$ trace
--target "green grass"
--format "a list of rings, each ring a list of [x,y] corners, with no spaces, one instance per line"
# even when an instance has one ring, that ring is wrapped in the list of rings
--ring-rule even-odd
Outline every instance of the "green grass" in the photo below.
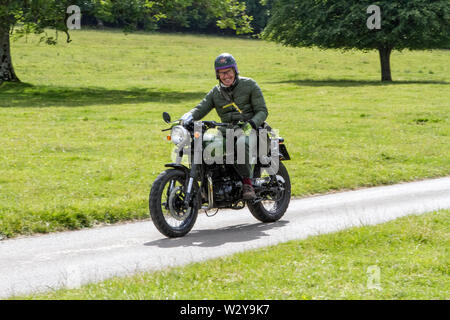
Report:
[[[397,81],[389,85],[380,83],[378,53],[370,52],[324,50],[287,48],[263,41],[177,34],[140,33],[125,35],[121,32],[83,30],[72,32],[73,43],[62,42],[50,47],[29,38],[12,43],[13,59],[16,71],[24,84],[3,84],[0,89],[0,237],[74,229],[125,220],[148,218],[147,199],[150,185],[170,158],[171,145],[164,141],[162,111],[169,111],[175,119],[197,104],[216,82],[213,69],[213,60],[220,52],[229,51],[237,58],[242,75],[254,78],[263,89],[270,113],[268,120],[271,126],[280,130],[293,160],[286,163],[291,176],[293,195],[299,196],[442,176],[450,174],[449,139],[450,90],[449,51],[394,52],[392,58],[393,77]],[[219,120],[212,112],[207,118]]]
[[[279,245],[251,251],[208,261],[151,273],[142,273],[128,278],[114,278],[100,283],[87,285],[77,289],[56,291],[24,297],[22,299],[185,299],[193,300],[206,299],[450,299],[449,267],[450,229],[449,209],[417,216],[408,216],[381,225],[353,228],[335,233],[311,237],[305,240],[287,242]],[[372,270],[378,270],[379,277]]]

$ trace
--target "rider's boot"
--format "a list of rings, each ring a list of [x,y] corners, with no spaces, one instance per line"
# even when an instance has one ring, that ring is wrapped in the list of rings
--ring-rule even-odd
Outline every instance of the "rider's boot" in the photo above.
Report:
[[[246,200],[252,200],[256,198],[256,195],[250,179],[248,178],[244,178],[243,181],[243,199]]]

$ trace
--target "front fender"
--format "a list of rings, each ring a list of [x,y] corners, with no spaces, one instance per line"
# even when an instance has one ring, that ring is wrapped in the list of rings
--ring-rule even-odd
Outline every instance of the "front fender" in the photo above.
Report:
[[[186,178],[187,181],[190,174],[190,169],[185,166],[181,164],[171,163],[168,164],[165,164],[165,167],[170,167],[175,169],[179,169],[185,172]]]

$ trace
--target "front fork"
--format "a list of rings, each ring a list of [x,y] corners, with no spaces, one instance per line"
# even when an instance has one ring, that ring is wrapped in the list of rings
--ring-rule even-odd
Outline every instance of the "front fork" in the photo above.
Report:
[[[197,177],[200,167],[201,166],[197,164],[193,164],[191,168],[187,182],[187,186],[185,194],[185,200],[184,205],[186,209],[190,207],[190,205],[193,193],[193,187],[195,180],[196,182]]]

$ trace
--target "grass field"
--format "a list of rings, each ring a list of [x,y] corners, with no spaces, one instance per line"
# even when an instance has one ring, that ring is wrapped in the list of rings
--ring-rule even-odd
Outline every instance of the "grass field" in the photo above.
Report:
[[[293,160],[286,163],[291,176],[293,195],[299,196],[442,176],[450,174],[450,128],[449,124],[450,106],[450,51],[393,52],[392,60],[394,84],[381,84],[377,52],[341,51],[287,48],[263,41],[195,35],[138,33],[126,35],[118,31],[81,30],[72,32],[73,43],[67,44],[63,41],[52,47],[37,43],[36,39],[22,39],[12,44],[14,66],[23,84],[3,84],[0,89],[0,238],[93,226],[99,223],[148,218],[147,197],[151,183],[170,159],[171,145],[164,141],[162,111],[169,111],[175,119],[197,104],[216,82],[213,69],[213,60],[221,52],[228,51],[237,58],[242,75],[254,78],[262,87],[270,113],[268,121],[284,137]],[[219,120],[214,113],[207,118]]]
[[[353,228],[335,233],[322,235],[238,254],[226,257],[152,273],[144,273],[122,279],[116,278],[96,284],[87,285],[78,289],[54,291],[21,298],[26,299],[177,299],[197,300],[206,299],[396,299],[440,299],[445,300],[450,298],[449,268],[450,228],[450,209],[417,216],[408,216],[381,225]]]

